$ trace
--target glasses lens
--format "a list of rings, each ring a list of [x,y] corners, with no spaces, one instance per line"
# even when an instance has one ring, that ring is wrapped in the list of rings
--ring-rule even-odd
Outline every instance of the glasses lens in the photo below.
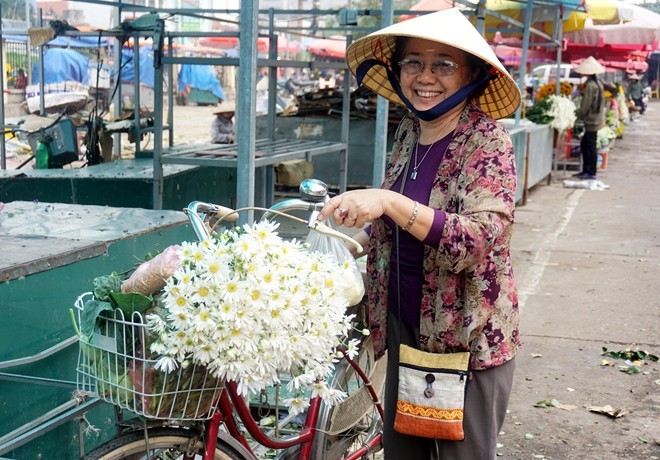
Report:
[[[403,72],[410,75],[414,75],[420,73],[423,68],[423,63],[417,60],[411,59],[405,59],[401,61],[400,60],[399,64]]]
[[[440,60],[442,61],[437,61],[431,65],[433,73],[443,76],[447,76],[453,74],[456,70],[458,66],[455,62],[444,60]]]

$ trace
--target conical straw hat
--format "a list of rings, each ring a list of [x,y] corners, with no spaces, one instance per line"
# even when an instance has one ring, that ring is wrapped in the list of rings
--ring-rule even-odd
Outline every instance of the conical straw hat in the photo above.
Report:
[[[600,74],[605,72],[605,68],[592,56],[590,56],[582,61],[574,70],[578,73],[584,75],[589,75]]]
[[[223,101],[218,105],[213,113],[215,115],[221,114],[224,113],[235,112],[235,104],[231,102],[227,101]]]
[[[520,104],[521,94],[516,83],[503,66],[486,41],[462,13],[457,8],[451,8],[394,24],[353,42],[347,51],[347,65],[354,75],[358,66],[366,60],[375,59],[384,63],[391,69],[396,37],[408,37],[425,39],[449,45],[480,58],[492,66],[496,78],[491,79],[483,93],[476,99],[476,103],[487,113],[497,119],[507,117],[514,113]],[[363,79],[362,84],[394,103],[405,106],[391,85],[384,67],[376,64],[367,72]]]

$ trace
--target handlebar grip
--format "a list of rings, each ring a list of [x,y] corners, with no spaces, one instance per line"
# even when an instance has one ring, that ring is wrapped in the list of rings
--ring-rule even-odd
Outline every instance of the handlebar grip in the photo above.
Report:
[[[231,208],[218,205],[215,205],[213,210],[215,213],[215,217],[220,218],[225,221],[234,222],[238,220],[239,216],[238,212]]]

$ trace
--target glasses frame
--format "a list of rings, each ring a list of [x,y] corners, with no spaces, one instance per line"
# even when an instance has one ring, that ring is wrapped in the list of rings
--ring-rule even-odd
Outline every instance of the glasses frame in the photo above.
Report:
[[[431,64],[431,71],[434,75],[439,76],[450,76],[454,74],[458,68],[467,66],[466,65],[462,65],[450,60],[443,59],[435,61]],[[412,76],[418,75],[423,73],[426,67],[426,63],[418,59],[407,58],[398,62],[401,71],[407,75]],[[416,62],[422,65],[419,71],[411,73],[404,70],[405,65],[414,62]],[[447,73],[438,72],[434,67],[437,63],[441,63],[445,64],[450,63],[451,70]]]

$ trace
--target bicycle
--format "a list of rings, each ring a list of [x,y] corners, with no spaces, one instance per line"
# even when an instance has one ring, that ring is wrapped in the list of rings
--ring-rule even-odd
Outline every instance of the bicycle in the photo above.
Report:
[[[276,429],[265,429],[256,417],[250,403],[240,396],[235,381],[218,382],[206,375],[198,378],[196,367],[180,369],[166,378],[177,383],[175,391],[166,386],[165,380],[157,385],[144,379],[145,371],[151,364],[140,357],[148,354],[140,337],[145,334],[143,318],[134,316],[126,318],[119,309],[114,318],[106,319],[105,336],[131,337],[137,345],[131,350],[116,350],[103,345],[84,348],[81,343],[79,374],[79,389],[96,389],[101,398],[118,406],[119,418],[125,408],[144,417],[120,423],[120,433],[85,456],[87,460],[199,458],[206,460],[241,460],[263,458],[265,449],[276,449],[275,459],[324,460],[365,458],[383,448],[381,434],[383,410],[380,399],[385,377],[385,358],[376,362],[369,339],[363,341],[358,355],[352,360],[344,350],[331,378],[332,387],[345,391],[349,396],[337,405],[327,406],[317,397],[311,400],[301,428],[291,427],[296,418],[290,415],[279,420],[277,403],[279,387],[276,387]],[[296,210],[310,213],[305,223],[312,229],[319,225],[316,218],[324,203],[329,199],[327,186],[318,180],[305,180],[300,188],[301,198],[284,201],[267,210],[263,218]],[[202,241],[218,221],[236,215],[234,210],[213,204],[194,202],[185,210],[197,236]],[[141,383],[133,388],[113,382],[107,371],[89,372],[94,363],[89,358],[90,354],[103,357],[102,362],[110,368],[133,366],[132,371],[142,371]],[[192,381],[201,378],[205,381],[202,389],[192,387]],[[323,230],[345,239],[345,235],[331,229]],[[156,387],[152,394],[142,392],[146,386]],[[77,300],[80,318],[84,295]],[[265,405],[262,400],[257,412]]]

